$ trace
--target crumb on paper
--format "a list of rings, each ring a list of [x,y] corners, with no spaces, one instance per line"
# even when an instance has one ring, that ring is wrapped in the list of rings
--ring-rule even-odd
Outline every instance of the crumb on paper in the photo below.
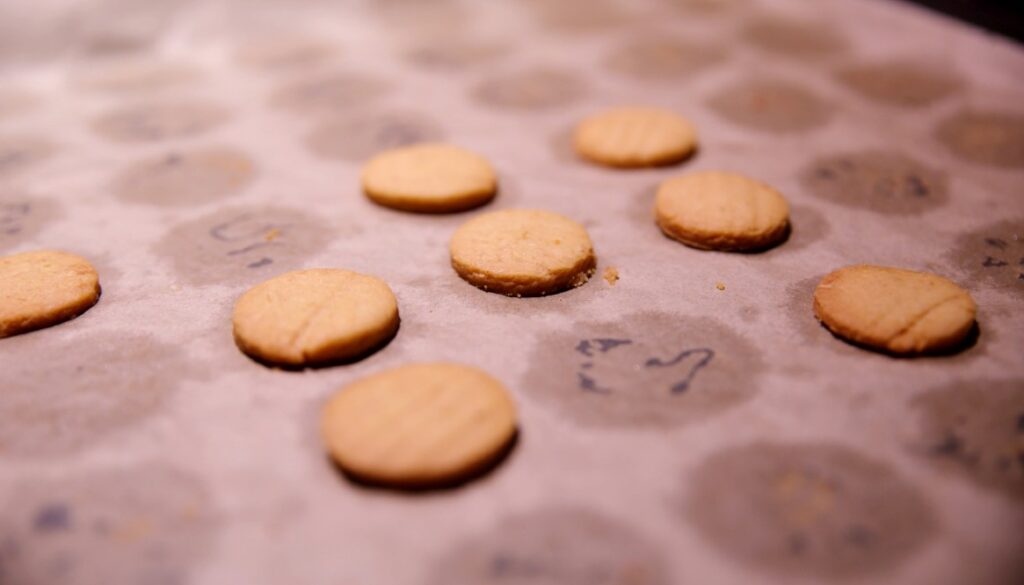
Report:
[[[619,273],[617,268],[613,267],[607,267],[603,273],[603,277],[608,283],[610,285],[614,286],[619,279]]]
[[[722,291],[726,290],[726,286],[723,282],[718,282],[715,284],[715,288],[720,291]]]
[[[264,235],[265,240],[269,242],[274,240],[279,236],[281,232],[278,228],[273,228]]]

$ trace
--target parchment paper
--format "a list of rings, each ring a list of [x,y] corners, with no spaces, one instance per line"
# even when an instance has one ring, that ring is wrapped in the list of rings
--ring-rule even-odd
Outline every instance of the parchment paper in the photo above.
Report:
[[[24,2],[0,4],[0,253],[59,247],[88,257],[100,270],[104,296],[90,312],[60,326],[0,341],[0,583],[146,583],[523,584],[842,583],[1007,584],[1024,580],[1024,201],[1024,51],[1007,41],[897,2],[874,0],[499,2]],[[520,406],[520,438],[508,457],[489,474],[456,489],[402,494],[355,485],[330,465],[316,431],[321,404],[346,383],[386,368],[424,360],[453,360],[485,368],[506,384]],[[302,267],[343,267],[385,278],[399,298],[402,328],[388,346],[356,364],[299,372],[268,369],[237,352],[230,334],[230,307],[249,285]],[[901,360],[849,346],[816,324],[811,309],[812,287],[828,271],[858,261],[940,272],[968,288],[979,305],[979,335],[953,355]],[[587,225],[599,258],[598,275],[580,289],[546,298],[509,300],[461,282],[448,265],[447,240],[460,223],[480,212],[532,206],[560,212]],[[653,188],[676,173],[714,168],[741,172],[777,187],[792,204],[793,233],[785,245],[748,255],[695,251],[662,236],[652,221]],[[419,216],[375,207],[359,191],[360,162],[382,148],[420,140],[448,140],[487,155],[500,173],[501,194],[484,209],[450,216]],[[678,167],[635,171],[605,170],[574,159],[567,136],[576,120],[602,107],[626,103],[666,106],[690,118],[700,131],[700,153]],[[613,285],[599,276],[610,266],[622,277]]]

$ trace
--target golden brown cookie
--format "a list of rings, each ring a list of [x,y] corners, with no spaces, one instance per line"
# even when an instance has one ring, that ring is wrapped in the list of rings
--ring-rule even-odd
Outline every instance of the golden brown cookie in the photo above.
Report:
[[[717,171],[703,171],[669,179],[659,186],[656,197],[655,209],[656,223],[666,235],[695,248],[729,251],[745,251],[767,248],[787,238],[789,227],[789,207],[783,196],[771,187],[737,174]]]
[[[516,434],[516,407],[502,384],[479,369],[451,363],[426,363],[408,365],[376,374],[350,384],[329,400],[322,414],[322,434],[332,457],[343,470],[361,480],[396,487],[428,487],[456,483],[480,472],[502,455]]]
[[[395,148],[377,155],[368,162],[362,171],[362,185],[365,193],[373,201],[384,206],[407,211],[431,213],[455,212],[477,207],[491,200],[497,192],[497,177],[489,162],[479,155],[455,146],[437,143],[428,143]]]
[[[858,344],[897,354],[913,354],[934,352],[953,348],[963,341],[974,326],[977,308],[969,293],[948,279],[934,274],[895,268],[866,265],[853,265],[835,271],[824,277],[814,292],[814,310],[818,319],[836,335]]]
[[[690,156],[697,147],[697,132],[688,120],[668,110],[649,107],[620,107],[610,109],[588,117],[577,126],[574,135],[574,144],[577,151],[584,158],[608,166],[630,168],[666,165],[678,162]]]
[[[266,281],[245,292],[235,305],[233,316],[234,337],[237,345],[245,353],[262,361],[289,366],[317,365],[356,358],[379,346],[394,335],[399,323],[397,301],[387,284],[378,278],[340,269],[311,269],[289,272]]]
[[[515,209],[498,211],[477,216],[460,226],[451,239],[450,248],[452,266],[463,279],[484,290],[514,296],[536,296],[558,292],[584,284],[594,272],[596,264],[592,243],[584,227],[568,218],[548,211]]]
[[[60,323],[82,314],[97,302],[101,293],[97,271],[87,260],[76,255],[59,251],[35,251],[0,257],[0,338],[22,333]]]

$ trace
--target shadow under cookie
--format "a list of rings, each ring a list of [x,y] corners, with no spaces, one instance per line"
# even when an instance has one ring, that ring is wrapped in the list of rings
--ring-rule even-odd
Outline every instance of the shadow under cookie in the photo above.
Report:
[[[303,372],[309,370],[319,370],[342,366],[352,365],[361,362],[382,351],[397,337],[402,324],[400,317],[393,332],[376,344],[349,357],[310,362],[303,364],[288,364],[271,361],[246,352],[236,345],[237,351],[252,362],[270,369],[275,369],[287,372]]]
[[[494,455],[493,459],[486,460],[482,464],[463,473],[444,480],[427,482],[411,482],[401,485],[383,483],[366,478],[347,470],[332,459],[329,455],[325,456],[330,466],[338,476],[344,478],[348,484],[367,491],[385,491],[394,493],[421,494],[450,492],[461,488],[469,484],[489,477],[511,457],[520,440],[521,431],[518,427],[511,439]]]

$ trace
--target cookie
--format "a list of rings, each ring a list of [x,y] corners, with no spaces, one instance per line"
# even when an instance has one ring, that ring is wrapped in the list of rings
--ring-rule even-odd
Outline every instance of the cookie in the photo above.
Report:
[[[378,278],[340,269],[312,269],[289,272],[268,280],[250,289],[236,303],[233,314],[234,339],[242,351],[260,361],[292,367],[319,365],[356,358],[378,347],[395,334],[399,324],[397,301],[387,284]]]
[[[555,293],[584,284],[594,272],[596,264],[592,243],[584,227],[568,218],[548,211],[516,209],[492,212],[478,216],[464,223],[454,234],[450,243],[451,263],[456,272],[466,281],[484,290],[514,296],[536,296]]]
[[[501,383],[480,369],[451,363],[426,363],[408,365],[378,373],[350,384],[330,399],[324,409],[321,422],[322,434],[332,458],[345,472],[362,481],[394,487],[432,487],[457,483],[483,471],[503,454],[516,434],[516,407]]]
[[[695,151],[697,144],[696,130],[688,120],[668,110],[648,107],[620,107],[606,110],[587,118],[578,125],[574,134],[574,146],[579,155],[593,162],[613,167],[634,168],[667,165],[686,159]]]
[[[734,173],[714,171],[703,171],[669,179],[663,182],[657,190],[655,209],[656,223],[666,235],[689,246],[702,249],[729,251],[748,251],[762,249],[778,244],[789,235],[789,207],[782,195],[767,185]]]
[[[429,213],[444,213],[461,211],[480,206],[493,199],[497,191],[497,177],[490,163],[481,156],[459,147],[438,143],[426,143],[390,149],[375,156],[364,166],[361,179],[365,194],[373,201],[383,206],[406,211]]]
[[[867,265],[853,265],[834,271],[823,278],[814,292],[814,312],[818,319],[834,334],[857,344],[896,354],[915,354],[936,352],[953,348],[962,342],[975,325],[976,305],[969,293],[948,279],[934,274],[895,268]]]
[[[0,338],[18,334],[60,323],[82,314],[98,302],[101,292],[97,270],[86,260],[76,255],[59,251],[34,251],[0,257]]]

